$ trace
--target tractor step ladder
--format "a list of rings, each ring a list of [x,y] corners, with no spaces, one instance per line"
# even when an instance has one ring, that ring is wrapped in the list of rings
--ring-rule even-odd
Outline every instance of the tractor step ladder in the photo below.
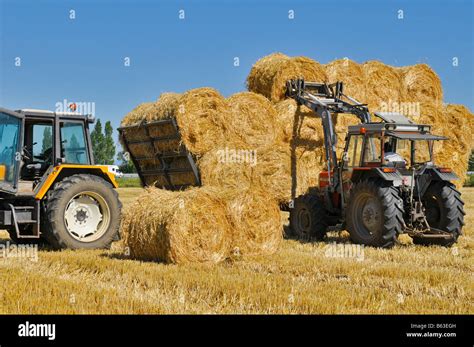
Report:
[[[16,234],[18,239],[37,239],[41,236],[40,223],[40,200],[34,200],[33,206],[29,205],[21,206],[14,206],[11,204],[7,204],[10,208],[11,214],[11,222],[15,229]],[[29,225],[33,225],[33,233],[30,235],[24,235],[20,230],[19,225]]]

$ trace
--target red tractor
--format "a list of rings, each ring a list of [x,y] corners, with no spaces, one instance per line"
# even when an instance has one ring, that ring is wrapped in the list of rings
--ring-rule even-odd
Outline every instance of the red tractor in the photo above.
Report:
[[[321,117],[324,131],[327,169],[319,174],[319,187],[295,199],[290,210],[290,228],[299,238],[321,240],[329,230],[348,230],[353,242],[376,247],[392,247],[400,233],[406,233],[412,237],[415,244],[451,246],[456,242],[462,230],[464,216],[463,203],[460,193],[451,182],[458,179],[451,169],[436,166],[433,161],[433,142],[448,139],[431,134],[429,125],[415,124],[403,115],[395,113],[373,113],[381,121],[373,122],[367,106],[343,94],[343,83],[330,84],[306,82],[302,80],[290,80],[287,85],[287,94],[299,103],[313,109],[315,117]],[[348,128],[344,152],[339,161],[336,155],[336,138],[330,114],[355,114],[362,122]]]

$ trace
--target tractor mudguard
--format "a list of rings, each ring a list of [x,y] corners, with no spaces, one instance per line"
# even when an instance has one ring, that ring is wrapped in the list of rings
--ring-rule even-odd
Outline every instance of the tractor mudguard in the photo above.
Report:
[[[438,168],[434,168],[431,170],[431,174],[434,180],[445,181],[459,180],[459,178],[454,172],[449,169]]]
[[[390,172],[384,169],[387,169],[385,168],[375,168],[373,171],[381,178],[386,181],[391,181],[393,185],[393,186],[397,186],[401,185],[403,181],[403,177],[398,171]]]
[[[108,167],[104,165],[85,165],[65,164],[64,164],[49,168],[42,180],[35,189],[35,199],[40,200],[45,196],[48,191],[54,184],[56,182],[60,180],[64,177],[71,176],[71,175],[84,173],[85,174],[93,174],[103,178],[108,182],[113,185],[114,188],[117,188],[118,186],[113,173],[109,172]]]

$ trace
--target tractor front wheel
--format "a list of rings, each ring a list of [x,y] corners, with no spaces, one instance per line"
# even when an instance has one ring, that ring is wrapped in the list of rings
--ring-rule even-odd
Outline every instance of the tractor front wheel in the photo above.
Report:
[[[292,232],[298,239],[307,241],[314,240],[319,241],[323,239],[327,230],[327,213],[323,203],[318,196],[309,194],[305,195],[301,195],[294,200],[294,205],[290,212],[290,228]]]
[[[347,227],[353,242],[370,246],[388,248],[394,245],[401,230],[403,225],[403,202],[397,189],[385,181],[377,180],[363,181],[355,184],[351,191],[346,213]]]
[[[120,223],[121,205],[117,193],[110,183],[95,175],[83,174],[77,174],[66,178],[55,184],[54,188],[49,194],[45,203],[46,215],[43,219],[43,228],[46,237],[51,245],[56,248],[87,249],[106,248],[110,247],[111,243],[118,238],[118,231]]]

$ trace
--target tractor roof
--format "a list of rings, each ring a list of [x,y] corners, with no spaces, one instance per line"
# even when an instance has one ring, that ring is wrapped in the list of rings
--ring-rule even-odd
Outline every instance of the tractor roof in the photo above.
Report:
[[[400,123],[392,122],[388,123],[384,122],[379,122],[375,123],[369,123],[353,125],[348,127],[349,134],[361,134],[366,133],[371,134],[375,134],[384,132],[386,136],[391,136],[399,139],[420,140],[444,140],[448,138],[446,137],[430,134],[431,126],[426,124],[404,123]]]
[[[39,117],[52,118],[59,117],[63,119],[85,120],[91,123],[95,122],[94,121],[94,116],[90,114],[82,114],[74,112],[54,112],[49,110],[33,109],[22,109],[14,111],[21,114],[27,117]]]
[[[399,113],[393,112],[374,112],[374,115],[380,118],[386,123],[407,124],[413,124],[413,122],[405,116]]]

